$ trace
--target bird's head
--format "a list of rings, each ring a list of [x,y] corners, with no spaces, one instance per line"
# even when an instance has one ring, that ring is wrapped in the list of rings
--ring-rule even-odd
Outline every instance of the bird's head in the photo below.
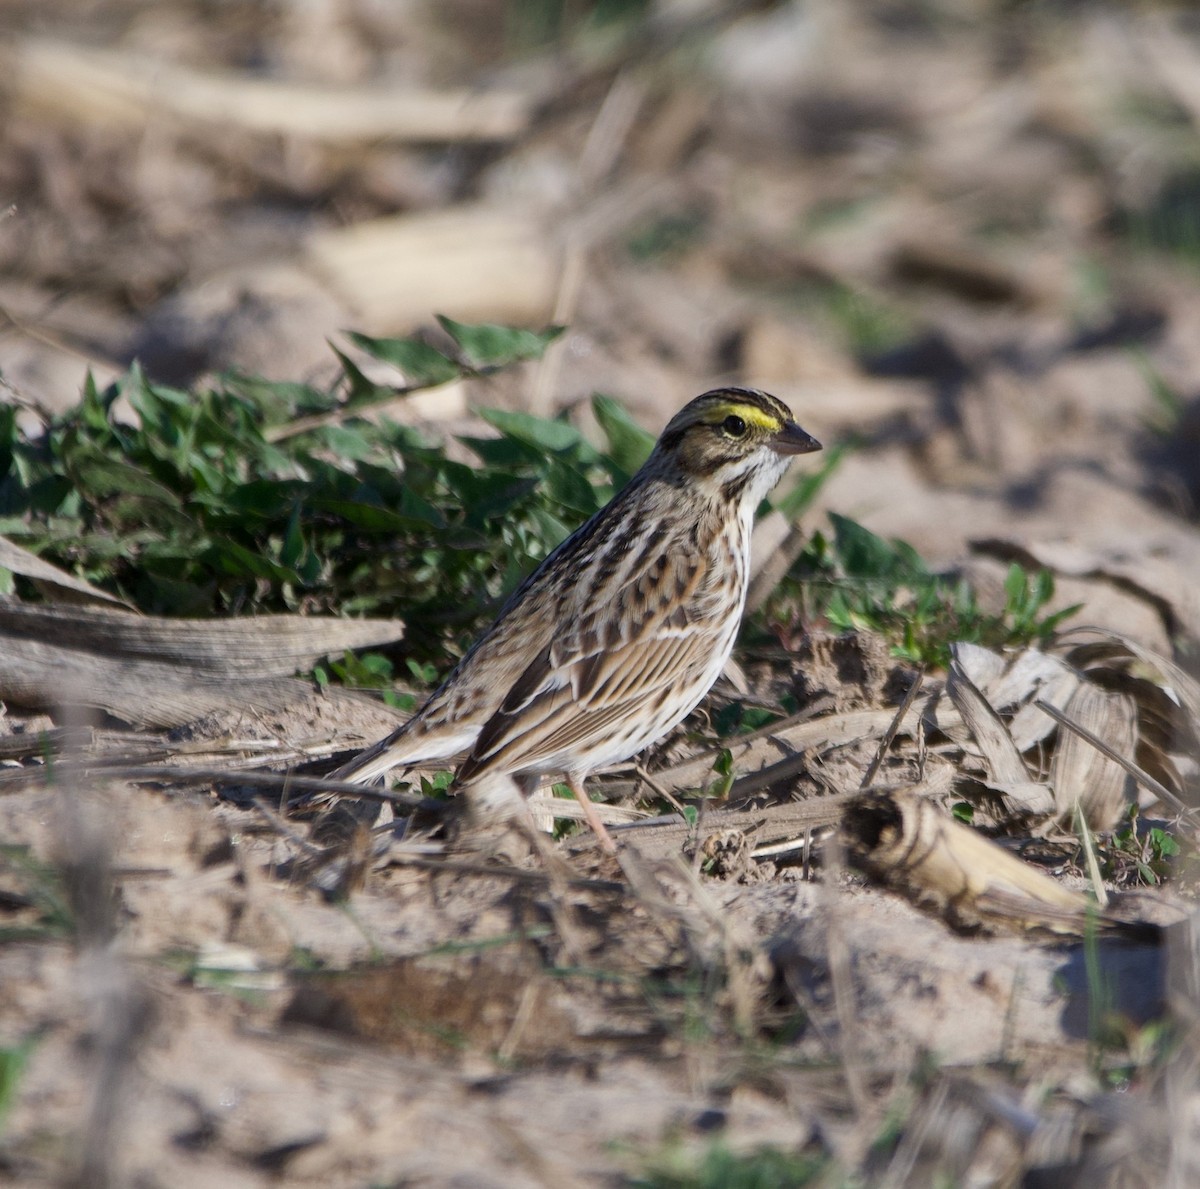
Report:
[[[822,445],[793,422],[790,409],[777,398],[759,390],[733,387],[712,390],[694,399],[675,415],[661,434],[651,462],[676,472],[683,481],[702,487],[712,495],[740,502],[750,500],[755,507],[781,478],[792,456],[820,450]]]

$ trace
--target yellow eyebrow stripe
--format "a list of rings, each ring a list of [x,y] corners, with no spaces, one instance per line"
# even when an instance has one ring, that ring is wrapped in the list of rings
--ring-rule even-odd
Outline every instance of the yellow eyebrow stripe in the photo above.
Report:
[[[777,432],[781,427],[780,420],[753,404],[734,402],[730,401],[715,405],[709,423],[716,424],[732,414],[741,417],[746,423],[768,432]]]

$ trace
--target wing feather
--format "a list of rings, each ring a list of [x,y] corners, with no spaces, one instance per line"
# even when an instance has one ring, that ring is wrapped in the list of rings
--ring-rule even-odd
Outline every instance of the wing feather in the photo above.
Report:
[[[653,730],[664,695],[679,683],[695,677],[712,664],[713,652],[727,632],[727,624],[687,610],[703,597],[708,570],[705,558],[690,552],[685,556],[655,556],[629,574],[625,583],[598,610],[604,622],[594,617],[555,639],[538,654],[514,684],[504,702],[483,727],[472,752],[458,774],[465,783],[493,766],[515,771],[537,768],[566,753],[583,757],[611,736],[611,725],[629,715],[644,714],[648,739],[660,732]]]

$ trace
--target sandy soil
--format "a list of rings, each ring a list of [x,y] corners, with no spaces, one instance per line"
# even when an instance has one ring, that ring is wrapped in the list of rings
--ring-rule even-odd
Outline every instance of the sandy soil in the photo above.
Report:
[[[181,384],[229,366],[318,381],[333,371],[326,339],[349,327],[400,335],[431,324],[432,314],[571,327],[546,362],[412,406],[411,416],[457,431],[474,403],[570,412],[587,428],[592,390],[618,395],[650,429],[695,393],[729,379],[770,388],[826,443],[855,442],[808,518],[837,510],[968,574],[992,598],[1012,557],[1054,570],[1058,604],[1191,667],[1200,651],[1200,307],[1194,203],[1199,42],[1165,10],[1065,6],[654,3],[631,43],[589,25],[587,4],[541,26],[513,3],[332,0],[234,5],[2,3],[0,214],[0,396],[33,411],[74,401],[86,367],[105,378],[138,356],[155,376]],[[389,833],[322,840],[313,823],[208,787],[65,776],[46,786],[0,785],[0,1181],[25,1185],[700,1185],[744,1183],[714,1169],[721,1151],[813,1157],[827,1185],[855,1171],[866,1184],[1196,1184],[1196,998],[1186,883],[1171,883],[1130,915],[1176,924],[1080,940],[1028,930],[956,932],[837,858],[743,859],[711,870],[630,839],[617,866],[584,841],[498,875],[488,836],[431,852]],[[380,98],[396,126],[299,131],[238,87],[248,79]],[[857,682],[818,646],[804,655],[808,685],[846,711],[895,711],[890,662]],[[447,130],[414,137],[400,126],[416,87],[509,99],[501,124],[481,133],[459,94]],[[804,791],[852,789],[875,752],[877,736],[832,751]],[[262,729],[292,741],[329,728],[328,711],[302,702]],[[1066,846],[1045,867],[1080,887],[1083,858]],[[917,777],[916,739],[888,759],[895,781]],[[337,724],[349,745],[386,728],[348,715]],[[9,706],[0,738],[49,725]],[[1164,1050],[1157,1024],[1169,1001],[1178,1042]],[[809,1184],[795,1166],[757,1183]],[[208,722],[192,738],[222,738],[229,725]],[[452,219],[447,240],[436,240],[430,216]]]

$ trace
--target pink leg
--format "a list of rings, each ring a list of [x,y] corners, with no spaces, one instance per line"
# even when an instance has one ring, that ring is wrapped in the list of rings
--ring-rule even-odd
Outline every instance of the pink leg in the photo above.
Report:
[[[566,782],[571,791],[581,805],[586,821],[595,834],[602,849],[609,854],[614,855],[618,852],[614,842],[595,809],[587,794],[582,780],[571,776],[567,776]]]

